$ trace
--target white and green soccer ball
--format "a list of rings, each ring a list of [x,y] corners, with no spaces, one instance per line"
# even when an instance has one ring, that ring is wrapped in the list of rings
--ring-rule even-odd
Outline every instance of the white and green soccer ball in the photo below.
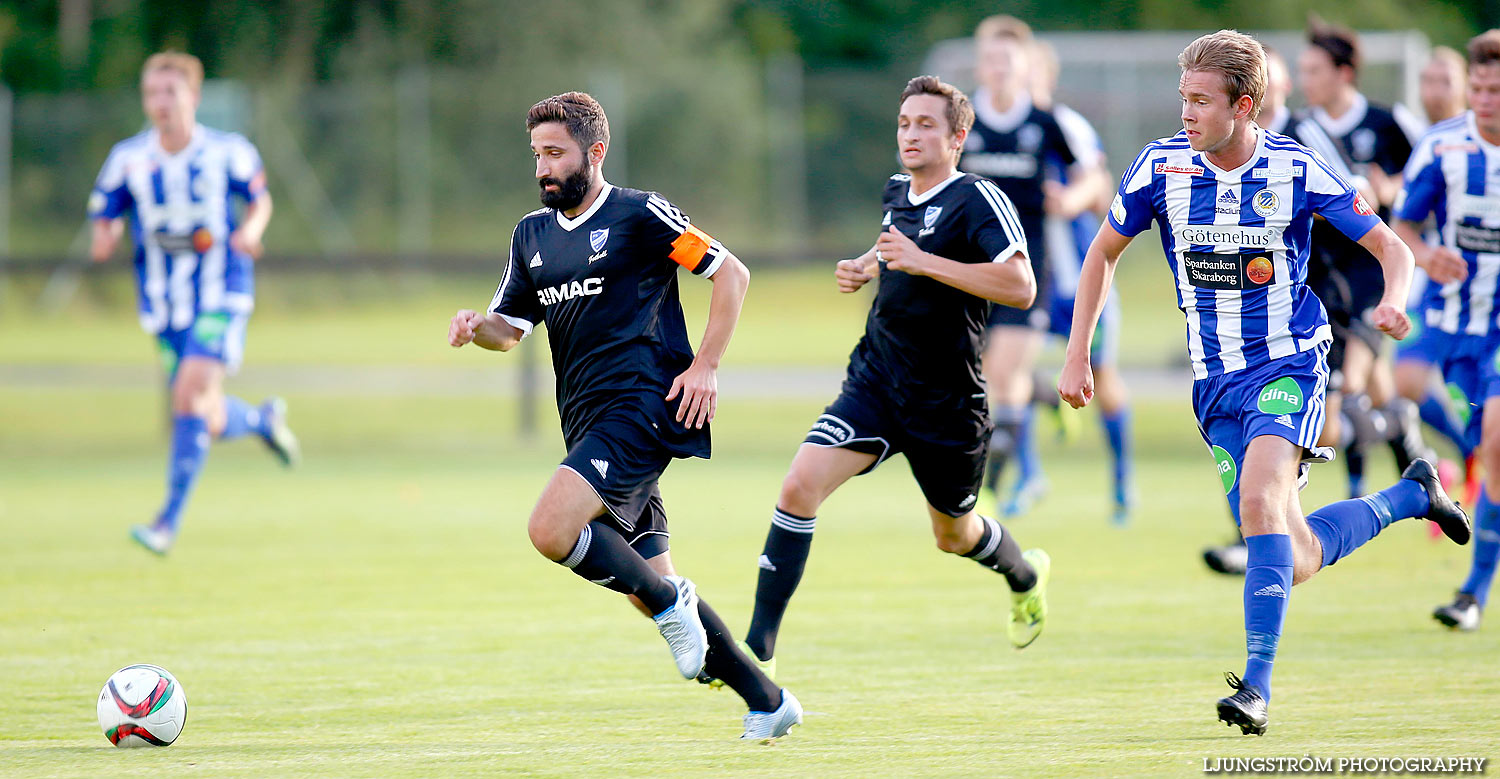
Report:
[[[111,676],[100,693],[97,707],[98,721],[106,737],[117,747],[169,746],[178,738],[186,722],[187,706],[185,693],[180,683],[165,669],[150,664],[134,664],[121,669]]]

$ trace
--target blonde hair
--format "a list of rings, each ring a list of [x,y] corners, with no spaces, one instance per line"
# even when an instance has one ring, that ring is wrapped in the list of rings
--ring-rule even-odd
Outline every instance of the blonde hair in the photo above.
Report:
[[[1030,44],[1033,38],[1031,27],[1023,21],[1013,16],[1001,14],[990,16],[982,20],[976,28],[974,36],[976,42],[983,42],[995,39],[1007,39],[1023,44]]]
[[[1200,37],[1191,43],[1178,57],[1178,64],[1183,71],[1216,72],[1222,75],[1226,92],[1232,104],[1242,96],[1249,96],[1253,102],[1250,118],[1254,119],[1259,112],[1266,93],[1267,71],[1265,52],[1260,43],[1253,38],[1233,30],[1221,30]]]
[[[149,73],[156,70],[171,70],[180,73],[194,92],[200,91],[204,76],[203,67],[200,60],[191,54],[173,51],[166,51],[151,55],[143,65],[141,73],[143,79]]]

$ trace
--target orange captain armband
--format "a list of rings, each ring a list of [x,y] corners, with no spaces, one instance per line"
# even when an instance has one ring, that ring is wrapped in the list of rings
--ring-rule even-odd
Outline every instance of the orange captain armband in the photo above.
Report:
[[[687,269],[695,273],[699,271],[714,239],[696,227],[691,225],[671,243],[672,250],[668,258]]]

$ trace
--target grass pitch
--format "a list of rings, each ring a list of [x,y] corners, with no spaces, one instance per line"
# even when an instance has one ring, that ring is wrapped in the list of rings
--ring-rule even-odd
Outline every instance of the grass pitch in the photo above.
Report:
[[[739,744],[739,699],[680,680],[655,629],[617,597],[538,557],[525,538],[525,516],[562,452],[552,416],[532,440],[519,436],[503,388],[474,385],[443,393],[348,392],[306,387],[287,395],[308,456],[302,470],[284,473],[252,440],[216,446],[192,500],[177,549],[162,561],[131,545],[125,527],[148,518],[160,499],[165,445],[158,390],[108,382],[93,386],[0,386],[0,528],[0,640],[8,666],[0,702],[0,772],[7,776],[456,776],[460,775],[1033,776],[1201,775],[1205,757],[1492,756],[1500,696],[1496,628],[1465,636],[1440,631],[1427,612],[1449,596],[1467,568],[1468,550],[1429,541],[1420,523],[1404,522],[1295,592],[1279,659],[1269,735],[1246,738],[1214,721],[1213,701],[1228,692],[1220,673],[1243,668],[1240,582],[1207,572],[1196,553],[1230,534],[1218,481],[1181,397],[1140,397],[1136,413],[1139,503],[1131,528],[1109,527],[1104,452],[1091,420],[1080,444],[1043,443],[1052,492],[1031,516],[1008,523],[1025,546],[1044,546],[1054,558],[1050,624],[1035,646],[1018,654],[1005,642],[1006,591],[1001,578],[933,548],[916,487],[899,457],[835,495],[823,509],[808,571],[781,633],[780,678],[807,707],[806,723],[772,748]],[[676,462],[663,479],[678,566],[739,632],[749,620],[758,554],[778,485],[798,441],[829,396],[794,400],[725,399],[720,411],[714,460]],[[251,365],[275,364],[278,347],[296,356],[343,345],[346,361],[436,370],[440,363],[501,364],[508,356],[444,352],[440,341],[450,305],[311,314],[269,312],[252,327]],[[93,700],[110,672],[135,661],[162,664],[184,683],[190,721],[174,747],[117,751],[96,728]],[[354,338],[392,319],[427,329],[393,345]],[[1337,498],[1342,468],[1316,468],[1307,507]],[[818,344],[802,364],[824,364],[847,353],[853,339]],[[5,364],[30,364],[10,347],[34,324],[10,319]],[[747,326],[730,355],[774,352]],[[264,389],[251,370],[231,387],[256,400]],[[350,339],[321,343],[316,321],[329,322]],[[142,341],[123,312],[109,326]],[[1372,457],[1372,482],[1391,473],[1388,463]],[[775,319],[771,300],[747,316]],[[790,281],[785,295],[818,295]]]

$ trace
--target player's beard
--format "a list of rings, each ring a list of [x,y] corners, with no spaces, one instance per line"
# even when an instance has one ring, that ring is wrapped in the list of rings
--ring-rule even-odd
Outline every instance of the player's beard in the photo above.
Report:
[[[592,170],[591,165],[586,159],[576,171],[562,179],[547,177],[538,180],[541,201],[544,206],[561,211],[567,211],[575,208],[582,203],[588,191]],[[548,185],[555,185],[559,188],[554,191],[547,190]]]

